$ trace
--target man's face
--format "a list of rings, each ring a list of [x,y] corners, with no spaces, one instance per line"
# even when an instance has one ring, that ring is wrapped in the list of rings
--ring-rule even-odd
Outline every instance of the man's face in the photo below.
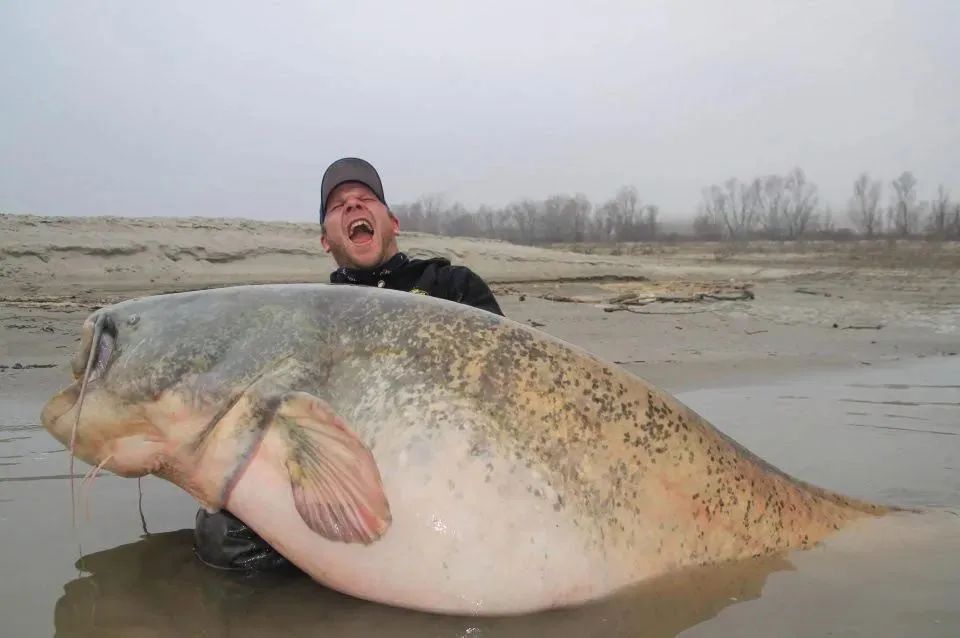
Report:
[[[378,199],[366,185],[351,182],[340,185],[331,194],[327,203],[324,225],[325,232],[321,239],[324,249],[331,254],[339,265],[359,269],[375,268],[398,252],[396,237],[399,231],[399,222]]]

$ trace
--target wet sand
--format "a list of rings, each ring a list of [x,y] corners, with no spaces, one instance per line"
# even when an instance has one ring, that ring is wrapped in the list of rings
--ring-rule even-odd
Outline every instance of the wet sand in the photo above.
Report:
[[[507,619],[465,619],[430,616],[358,601],[327,590],[294,573],[244,577],[204,568],[192,555],[191,533],[196,504],[177,488],[151,477],[143,480],[142,514],[136,482],[101,475],[80,500],[77,530],[72,529],[67,454],[39,425],[40,406],[69,376],[69,363],[84,315],[103,300],[192,284],[155,272],[152,283],[140,272],[111,283],[105,271],[111,256],[85,265],[89,287],[45,281],[30,267],[47,268],[52,259],[7,256],[0,265],[17,276],[0,279],[0,615],[0,634],[12,636],[365,635],[468,636],[741,636],[960,636],[960,431],[960,293],[956,270],[816,264],[812,267],[741,261],[731,265],[680,255],[583,262],[567,253],[528,253],[510,246],[513,261],[486,245],[472,264],[494,283],[506,314],[587,348],[664,387],[757,454],[798,477],[841,492],[883,502],[935,509],[922,517],[892,517],[864,528],[853,528],[812,550],[677,574],[585,608]],[[613,310],[610,300],[629,292],[635,296],[727,291],[746,283],[755,296],[747,299],[654,302]],[[270,278],[305,281],[303,264],[279,261]],[[263,280],[235,264],[235,281]],[[232,283],[211,270],[202,285]],[[626,278],[604,280],[620,268],[629,261]],[[113,245],[108,233],[97,238],[101,248]],[[316,281],[327,273],[314,259]],[[420,247],[443,244],[424,237]],[[34,245],[52,242],[32,234]]]

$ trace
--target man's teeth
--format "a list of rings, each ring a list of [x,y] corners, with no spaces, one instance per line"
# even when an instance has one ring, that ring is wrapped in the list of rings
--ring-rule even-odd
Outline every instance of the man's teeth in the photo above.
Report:
[[[373,233],[373,229],[370,223],[365,220],[356,220],[349,225],[348,230],[348,234],[351,236],[359,229],[363,228],[364,229],[371,234]]]

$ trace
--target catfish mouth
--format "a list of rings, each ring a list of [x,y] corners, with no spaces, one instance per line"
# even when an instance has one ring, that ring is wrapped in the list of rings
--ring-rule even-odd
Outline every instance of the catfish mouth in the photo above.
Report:
[[[362,217],[354,220],[349,223],[346,228],[346,235],[350,242],[360,245],[367,244],[373,241],[375,232],[372,220]]]
[[[80,350],[71,362],[71,368],[76,381],[90,383],[100,379],[105,373],[116,349],[117,333],[116,324],[111,316],[106,314],[93,316],[85,322]]]
[[[71,370],[75,381],[53,397],[43,409],[42,420],[46,428],[52,432],[52,425],[79,403],[83,391],[87,390],[101,379],[107,370],[116,350],[117,334],[115,323],[108,314],[92,315],[84,324],[80,349],[71,360]]]

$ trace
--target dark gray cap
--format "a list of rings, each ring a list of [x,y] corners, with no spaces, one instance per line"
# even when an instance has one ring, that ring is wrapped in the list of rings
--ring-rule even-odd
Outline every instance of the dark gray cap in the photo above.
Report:
[[[341,158],[330,165],[324,174],[321,185],[321,204],[319,212],[320,223],[322,224],[325,218],[327,201],[331,193],[340,185],[347,182],[359,182],[370,188],[381,202],[386,204],[381,180],[377,171],[369,162],[358,158]]]

